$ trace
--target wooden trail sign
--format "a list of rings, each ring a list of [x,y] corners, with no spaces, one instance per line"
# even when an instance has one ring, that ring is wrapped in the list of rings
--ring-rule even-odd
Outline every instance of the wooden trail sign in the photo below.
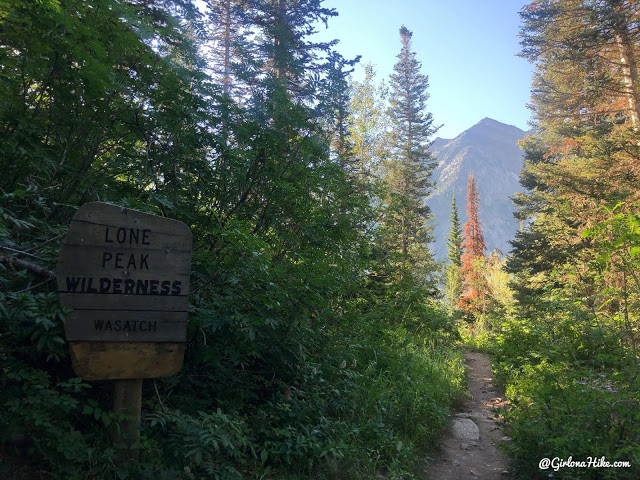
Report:
[[[111,379],[132,379],[173,375],[181,368],[184,355],[191,256],[191,232],[186,225],[178,221],[99,202],[92,202],[84,205],[75,213],[63,244],[57,266],[57,281],[62,306],[71,309],[64,328],[70,345],[73,369],[81,377],[88,380]]]

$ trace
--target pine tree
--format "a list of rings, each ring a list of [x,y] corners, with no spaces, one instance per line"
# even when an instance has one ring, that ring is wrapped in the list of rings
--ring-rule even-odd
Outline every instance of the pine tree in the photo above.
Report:
[[[450,223],[451,225],[449,234],[447,238],[447,248],[448,250],[447,257],[450,263],[446,265],[445,271],[446,279],[446,290],[445,294],[450,310],[456,309],[462,293],[462,274],[461,269],[462,263],[461,259],[462,253],[462,230],[460,224],[454,193],[452,197]]]
[[[243,48],[243,38],[246,31],[246,21],[241,3],[237,0],[206,0],[207,12],[209,19],[207,37],[210,42],[208,60],[214,77],[222,86],[224,95],[232,95],[238,86],[236,76],[234,72],[240,59]]]
[[[417,279],[425,279],[434,269],[434,263],[428,244],[431,240],[431,211],[425,203],[425,199],[433,185],[431,178],[435,163],[429,151],[430,137],[437,130],[433,125],[432,114],[426,111],[428,78],[420,73],[421,64],[415,59],[415,54],[411,49],[411,33],[404,25],[400,30],[402,47],[391,78],[391,98],[389,112],[392,128],[390,159],[385,165],[386,175],[386,194],[383,200],[385,212],[383,222],[388,244],[386,248],[397,254],[397,262],[403,272],[412,272]]]
[[[429,150],[432,135],[439,129],[433,125],[432,113],[426,111],[426,104],[429,97],[428,90],[428,77],[420,73],[421,64],[416,58],[416,53],[411,51],[411,43],[412,33],[404,25],[400,30],[402,48],[394,68],[395,73],[391,75],[390,115],[393,133],[392,140],[392,154],[404,166],[403,178],[405,185],[406,192],[415,197],[426,197],[433,186],[431,176],[436,163]],[[429,209],[424,204],[423,215],[428,215]]]
[[[638,127],[640,112],[640,83],[637,62],[640,33],[637,27],[638,3],[619,0],[599,1],[571,0],[537,0],[524,8],[521,13],[524,24],[521,33],[523,49],[521,55],[538,64],[532,95],[537,107],[534,111],[538,118],[562,124],[567,121],[593,124],[614,119],[625,121],[631,126]]]
[[[333,42],[319,42],[313,41],[312,35],[316,30],[317,25],[322,23],[327,24],[329,18],[337,15],[335,9],[322,7],[323,0],[245,0],[247,9],[245,13],[250,28],[254,34],[250,54],[261,70],[257,74],[261,78],[266,76],[267,85],[271,83],[270,88],[283,88],[289,98],[310,105],[323,95],[317,77],[323,77],[327,70],[322,61],[332,50]]]
[[[357,161],[354,153],[353,142],[351,138],[350,94],[347,76],[353,72],[353,65],[359,61],[359,57],[349,62],[337,52],[327,52],[326,76],[324,80],[325,90],[323,101],[317,111],[322,117],[324,126],[332,152],[340,166],[347,171],[350,177],[358,170]]]
[[[471,173],[468,178],[467,199],[467,207],[468,221],[463,225],[464,231],[462,245],[464,252],[462,256],[463,296],[458,304],[465,313],[477,313],[482,310],[482,303],[487,292],[486,283],[483,274],[483,265],[486,258],[486,247],[482,233],[482,229],[479,217],[479,194],[475,184],[475,176]]]
[[[602,205],[623,205],[626,210],[633,209],[640,197],[637,185],[640,180],[638,143],[639,91],[637,62],[640,55],[638,44],[640,32],[636,29],[639,2],[568,0],[533,2],[522,10],[522,55],[536,64],[532,98],[536,133],[524,141],[525,161],[521,182],[529,191],[515,197],[519,220],[532,220],[526,230],[517,234],[506,269],[518,276],[514,284],[518,301],[535,309],[535,301],[550,288],[571,287],[577,297],[595,299],[604,288],[613,288],[624,279],[599,276],[604,285],[596,286],[580,267],[598,256],[590,242],[584,241],[584,231],[610,217]],[[609,301],[608,306],[613,307],[617,302]]]
[[[461,268],[462,263],[461,259],[462,255],[462,230],[460,224],[458,212],[455,199],[455,192],[452,196],[450,223],[450,231],[447,238],[447,244],[448,252],[447,257],[451,264]]]

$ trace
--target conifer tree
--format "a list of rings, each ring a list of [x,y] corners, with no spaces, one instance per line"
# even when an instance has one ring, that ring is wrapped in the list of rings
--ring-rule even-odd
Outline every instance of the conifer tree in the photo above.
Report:
[[[412,50],[411,39],[413,34],[404,25],[400,30],[402,48],[390,79],[391,92],[390,101],[390,114],[392,126],[392,154],[404,166],[403,179],[405,183],[405,192],[415,196],[427,196],[433,185],[431,176],[436,163],[429,150],[432,135],[439,129],[433,125],[433,118],[431,113],[427,111],[426,104],[429,97],[428,90],[429,85],[427,77],[420,72],[421,64],[416,58],[416,54]],[[423,215],[428,215],[429,209],[424,204]]]
[[[425,199],[433,185],[431,178],[435,163],[429,151],[430,137],[438,129],[433,126],[433,116],[426,110],[428,78],[420,72],[421,65],[411,47],[412,34],[404,25],[400,30],[402,47],[390,81],[391,91],[389,112],[392,128],[390,159],[385,165],[387,191],[383,200],[384,210],[383,229],[386,235],[387,249],[395,253],[397,258],[397,264],[403,272],[410,272],[418,279],[425,279],[434,269],[434,262],[427,244],[431,241],[430,210],[425,203]]]
[[[638,62],[640,58],[638,20],[640,2],[620,0],[536,0],[523,9],[522,54],[537,65],[532,92],[533,134],[522,142],[526,157],[520,183],[529,191],[516,197],[520,220],[527,220],[526,228],[517,234],[505,270],[516,277],[509,282],[515,291],[517,322],[501,332],[514,353],[511,359],[545,357],[553,377],[543,381],[522,405],[557,405],[555,412],[545,409],[526,416],[529,425],[537,425],[525,435],[542,441],[526,443],[527,453],[520,458],[524,464],[560,442],[576,453],[591,448],[581,440],[592,435],[589,414],[593,397],[579,393],[571,406],[562,405],[566,397],[551,384],[576,384],[583,378],[607,378],[611,371],[637,371],[638,359],[640,282],[628,283],[629,273],[638,271],[637,245],[640,166]],[[621,404],[637,397],[637,376],[631,375],[616,384]],[[570,434],[541,435],[532,432],[550,416]],[[639,443],[637,436],[603,440],[619,451]],[[543,376],[537,368],[526,378],[515,373],[519,385]],[[616,419],[620,429],[634,420]],[[606,352],[606,363],[595,352]],[[529,343],[523,333],[534,332]],[[562,371],[563,381],[555,373]]]
[[[331,51],[327,53],[326,74],[324,81],[324,97],[317,110],[322,118],[324,127],[332,152],[340,166],[351,176],[358,170],[353,141],[351,137],[350,95],[347,77],[353,70],[353,65],[359,61],[359,57],[350,61],[345,60],[339,53]]]
[[[450,223],[450,231],[447,238],[447,244],[448,252],[447,257],[452,265],[461,267],[462,263],[461,259],[462,255],[462,230],[460,224],[457,206],[454,193],[452,196]]]
[[[638,3],[618,0],[602,1],[568,0],[538,0],[523,8],[521,15],[525,23],[521,33],[523,50],[520,55],[538,63],[532,94],[536,107],[534,111],[538,118],[560,124],[569,121],[594,125],[615,118],[619,121],[626,119],[629,125],[638,128],[640,113],[640,84],[637,62],[640,33],[637,27]]]
[[[567,274],[572,265],[587,264],[595,255],[592,243],[583,241],[584,230],[606,219],[610,214],[603,211],[602,205],[624,205],[624,209],[633,209],[640,198],[638,188],[638,118],[640,114],[638,67],[640,35],[637,28],[638,2],[568,0],[564,1],[535,1],[522,10],[522,56],[536,63],[532,100],[536,133],[524,141],[525,165],[520,183],[529,191],[514,198],[520,220],[532,220],[526,229],[516,235],[506,269],[518,276],[514,284],[518,300],[535,310],[534,299],[540,297],[549,286],[572,285],[582,298],[594,298],[600,289],[585,281],[576,282],[569,279],[584,278],[584,272]],[[625,280],[613,276],[605,281],[614,288]],[[609,299],[608,306],[617,304]]]
[[[463,225],[464,231],[462,245],[464,252],[462,256],[463,296],[458,304],[465,313],[477,313],[481,310],[481,306],[487,291],[482,269],[486,257],[485,253],[486,249],[479,217],[479,194],[475,182],[475,174],[470,174],[468,178],[467,199],[467,207],[468,221]]]
[[[208,58],[210,67],[214,77],[222,85],[223,95],[232,95],[237,87],[237,82],[234,65],[240,62],[242,48],[242,41],[247,27],[241,3],[237,0],[206,0],[205,4],[208,10],[208,26],[207,39],[211,42],[208,46],[209,53]]]
[[[447,303],[451,309],[455,308],[459,302],[462,291],[462,275],[461,270],[462,262],[461,258],[462,254],[462,230],[460,224],[454,193],[452,197],[450,224],[450,231],[447,238],[447,257],[449,261],[445,269],[446,279],[446,295]]]

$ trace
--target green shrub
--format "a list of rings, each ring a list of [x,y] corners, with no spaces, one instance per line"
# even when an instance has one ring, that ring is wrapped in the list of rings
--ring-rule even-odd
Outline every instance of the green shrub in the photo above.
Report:
[[[539,317],[504,320],[502,333],[496,337],[494,345],[494,367],[498,380],[507,387],[506,392],[511,405],[505,413],[505,432],[513,439],[505,448],[518,471],[527,478],[552,478],[617,479],[637,479],[640,472],[640,423],[638,399],[640,393],[636,370],[628,365],[629,346],[620,338],[619,330],[603,321],[596,322],[576,304],[550,303],[539,309]],[[538,462],[543,458],[556,458],[584,461],[605,456],[607,461],[631,461],[631,468],[563,468],[557,471],[538,469]]]
[[[535,366],[523,367],[509,386],[507,395],[513,407],[505,414],[506,432],[513,440],[507,446],[507,452],[520,472],[528,478],[548,478],[549,471],[540,470],[537,463],[543,458],[572,458],[577,461],[605,457],[607,461],[631,461],[631,468],[603,469],[564,468],[552,473],[554,478],[617,479],[638,479],[640,455],[640,431],[638,414],[640,410],[638,385],[630,380],[636,376],[631,371],[606,373],[590,369],[575,369],[567,365],[558,364],[552,365],[544,361]]]

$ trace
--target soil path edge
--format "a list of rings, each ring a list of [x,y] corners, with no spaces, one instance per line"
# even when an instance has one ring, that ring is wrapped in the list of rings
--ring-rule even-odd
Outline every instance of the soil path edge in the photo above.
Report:
[[[440,451],[430,463],[427,469],[429,480],[511,480],[515,478],[508,472],[508,462],[502,451],[498,448],[498,443],[510,440],[503,435],[498,423],[500,419],[496,409],[505,406],[506,401],[495,385],[492,373],[490,356],[477,352],[465,352],[469,383],[468,388],[469,394],[460,411],[452,416]]]

